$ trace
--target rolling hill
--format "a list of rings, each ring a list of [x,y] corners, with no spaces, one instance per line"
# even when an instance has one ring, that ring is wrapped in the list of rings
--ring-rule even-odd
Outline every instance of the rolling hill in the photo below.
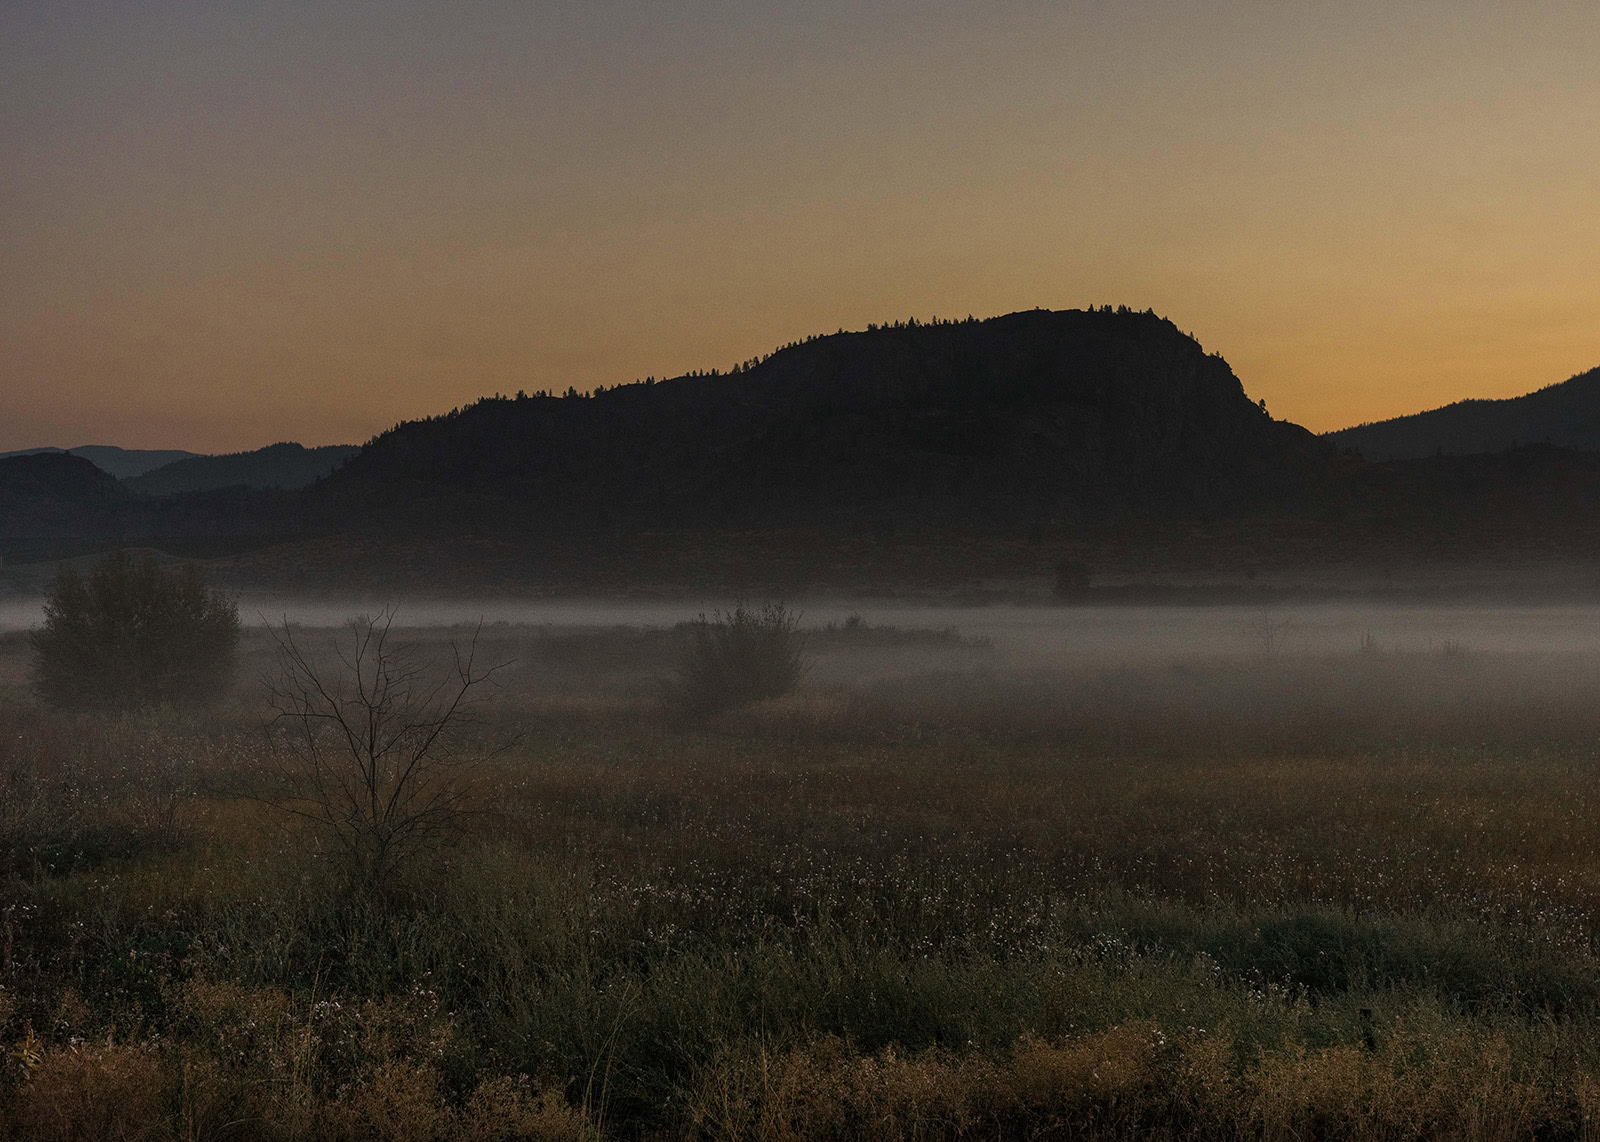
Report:
[[[119,479],[135,478],[161,466],[193,457],[198,454],[182,450],[151,450],[129,449],[106,445],[87,445],[68,449],[45,447],[0,453],[0,460],[31,455],[65,453],[86,459],[105,472]]]
[[[1443,407],[1385,421],[1364,424],[1326,434],[1324,438],[1343,449],[1353,449],[1369,461],[1381,462],[1445,455],[1465,455],[1502,451],[1519,445],[1548,444],[1581,451],[1600,451],[1600,367],[1523,396],[1498,400],[1463,400]]]
[[[296,489],[305,487],[326,476],[359,450],[357,446],[335,445],[307,448],[295,442],[281,442],[254,451],[212,455],[191,455],[124,481],[126,488],[143,495],[161,496],[234,487]]]
[[[132,498],[116,479],[88,460],[59,450],[0,457],[0,539],[31,538],[62,538],[117,531],[131,504]]]
[[[979,573],[1035,573],[1051,559],[1088,557],[1098,543],[1164,566],[1245,567],[1288,551],[1316,566],[1382,553],[1385,562],[1486,549],[1515,554],[1600,552],[1600,453],[1541,443],[1495,447],[1533,436],[1528,408],[1581,444],[1581,412],[1600,379],[1595,373],[1511,402],[1470,402],[1437,413],[1488,415],[1479,438],[1458,431],[1451,446],[1481,451],[1381,461],[1340,452],[1346,433],[1319,438],[1252,403],[1227,363],[1154,313],[1109,309],[1024,312],[979,321],[904,323],[809,338],[735,368],[582,393],[493,396],[435,417],[400,423],[356,451],[279,445],[238,456],[190,458],[140,479],[117,482],[80,457],[51,453],[0,460],[0,550],[9,559],[47,559],[130,541],[176,553],[234,555],[232,582],[271,582],[316,591],[359,578],[378,586],[632,589],[636,584],[730,582],[962,581]],[[300,489],[247,486],[297,466],[315,482]]]
[[[1154,313],[1100,311],[1028,311],[982,321],[900,324],[814,338],[732,371],[633,384],[584,395],[489,398],[446,415],[399,425],[382,434],[313,491],[309,511],[331,531],[375,526],[430,530],[566,531],[608,527],[963,526],[1151,516],[1178,518],[1293,508],[1326,480],[1333,450],[1300,427],[1274,420],[1248,397],[1227,364]]]
[[[134,494],[125,485],[83,457],[63,452],[43,452],[0,458],[0,553],[9,561],[48,559],[136,539],[160,539],[173,549],[216,550],[216,544],[195,544],[194,540],[225,538],[258,540],[262,536],[285,537],[303,532],[302,504],[296,493],[273,489],[228,488],[155,499]],[[221,549],[239,548],[238,543],[227,543]]]

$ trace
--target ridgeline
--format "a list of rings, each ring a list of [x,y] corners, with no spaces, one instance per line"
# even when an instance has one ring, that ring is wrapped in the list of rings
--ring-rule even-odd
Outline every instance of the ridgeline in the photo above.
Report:
[[[1227,364],[1159,316],[1124,310],[1019,313],[984,321],[897,325],[813,338],[725,374],[706,374],[621,386],[587,395],[495,397],[429,420],[404,423],[381,435],[314,491],[312,512],[320,526],[557,532],[598,527],[854,527],[1039,525],[1068,520],[1201,517],[1293,509],[1325,483],[1333,450],[1296,425],[1275,421],[1247,396]]]
[[[1492,453],[1526,445],[1541,444],[1582,451],[1600,451],[1600,367],[1519,397],[1496,400],[1462,400],[1440,408],[1379,422],[1372,422],[1326,434],[1324,438],[1343,449],[1353,450],[1372,462]]]
[[[237,456],[194,457],[119,483],[80,457],[51,453],[0,459],[0,555],[9,561],[48,560],[131,542],[190,557],[229,557],[232,580],[316,590],[354,582],[400,586],[632,590],[638,584],[783,582],[886,585],[1048,575],[1065,560],[1240,574],[1278,559],[1318,569],[1361,561],[1384,567],[1493,552],[1517,558],[1590,560],[1600,548],[1600,456],[1587,410],[1600,401],[1600,370],[1514,401],[1475,402],[1319,438],[1253,403],[1226,362],[1157,314],[1112,308],[1026,312],[983,320],[900,323],[809,338],[734,368],[558,396],[545,392],[489,397],[441,415],[396,425],[356,451],[279,445]],[[1377,445],[1378,432],[1431,431]]]

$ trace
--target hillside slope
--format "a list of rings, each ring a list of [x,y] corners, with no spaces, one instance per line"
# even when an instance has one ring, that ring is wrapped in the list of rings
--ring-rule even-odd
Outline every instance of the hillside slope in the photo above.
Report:
[[[1390,420],[1365,424],[1326,434],[1324,438],[1341,448],[1354,449],[1368,460],[1377,462],[1443,455],[1465,455],[1500,451],[1519,445],[1540,443],[1584,451],[1600,451],[1600,367],[1520,397],[1497,400],[1463,400],[1440,408]]]
[[[153,499],[140,496],[84,458],[60,451],[0,458],[0,556],[9,561],[51,559],[100,546],[160,537],[163,542],[213,537],[287,537],[304,531],[299,494],[270,489],[231,488]],[[221,550],[237,549],[238,544],[223,544]]]
[[[55,451],[0,457],[0,539],[28,538],[56,538],[117,531],[133,499],[116,479],[86,459],[65,452]]]
[[[0,453],[0,460],[42,454],[69,454],[88,460],[103,471],[119,479],[135,478],[155,468],[198,455],[184,450],[153,450],[127,449],[106,445],[88,445],[67,449],[45,447]]]
[[[372,525],[476,530],[715,526],[960,525],[1135,516],[1188,517],[1293,507],[1326,477],[1332,450],[1298,426],[1275,421],[1247,397],[1228,365],[1159,316],[1124,310],[1022,312],[979,322],[899,325],[815,338],[736,371],[618,387],[592,396],[494,398],[385,432],[315,490],[312,514],[334,530]]]
[[[123,482],[129,489],[143,495],[161,496],[234,487],[296,489],[305,487],[326,476],[359,450],[356,446],[336,445],[306,448],[295,442],[284,442],[245,452],[226,454],[190,456],[162,466]]]

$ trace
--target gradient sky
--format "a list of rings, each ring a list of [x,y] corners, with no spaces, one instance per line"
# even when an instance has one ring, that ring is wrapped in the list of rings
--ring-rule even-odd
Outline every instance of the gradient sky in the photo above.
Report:
[[[1600,364],[1600,6],[1590,2],[1266,3],[762,0],[295,3],[4,0],[0,15],[0,448],[93,443],[231,451],[276,441],[359,442],[390,425],[497,391],[592,386],[731,364],[807,334],[876,321],[1116,303],[1155,308],[1224,356],[1273,413],[1320,431],[1476,396],[1516,395]]]

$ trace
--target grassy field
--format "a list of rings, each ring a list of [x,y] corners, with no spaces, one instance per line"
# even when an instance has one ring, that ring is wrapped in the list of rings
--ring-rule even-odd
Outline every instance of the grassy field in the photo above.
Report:
[[[1577,1138],[1600,1134],[1600,660],[1584,655],[1491,655],[1450,643],[1434,653],[1222,654],[1154,663],[1023,667],[957,633],[853,628],[812,633],[813,680],[797,694],[693,724],[666,716],[658,697],[683,639],[672,630],[491,628],[480,639],[485,656],[511,661],[473,739],[471,815],[383,892],[353,887],[315,828],[269,804],[277,762],[262,729],[270,644],[250,635],[235,703],[208,716],[47,714],[27,697],[22,640],[0,640],[0,1120],[9,1137],[33,1139],[992,1138]],[[415,634],[437,652],[451,631]]]

